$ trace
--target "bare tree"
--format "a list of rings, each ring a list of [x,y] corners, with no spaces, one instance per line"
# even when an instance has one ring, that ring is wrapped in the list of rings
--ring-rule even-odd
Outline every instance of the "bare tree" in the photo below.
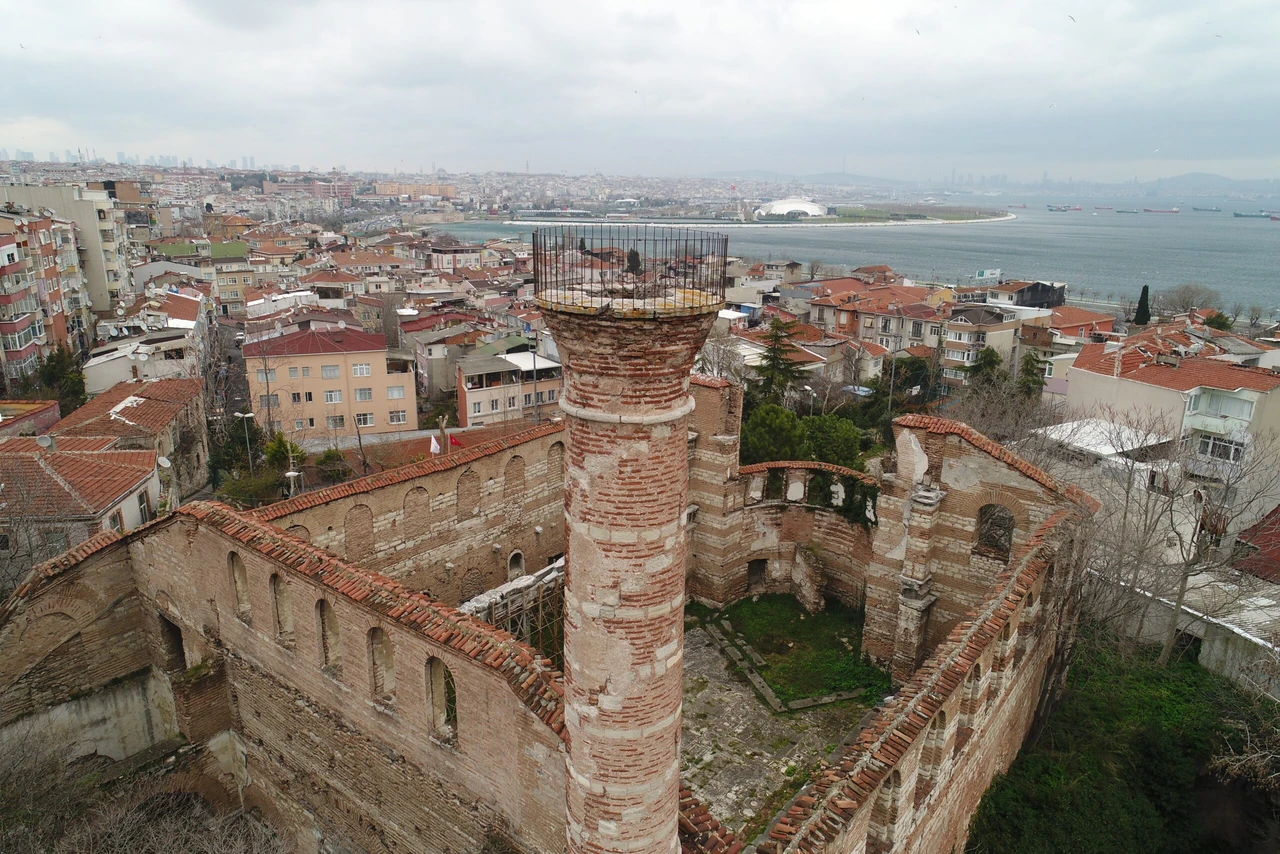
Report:
[[[711,376],[722,378],[741,383],[750,376],[750,371],[746,366],[738,345],[738,338],[727,330],[714,328],[695,360],[695,371]]]
[[[1235,301],[1231,305],[1227,312],[1233,324],[1237,321],[1240,316],[1246,311],[1245,306],[1243,302]]]
[[[1162,307],[1169,311],[1176,313],[1186,312],[1198,308],[1216,308],[1221,302],[1221,295],[1214,289],[1203,285],[1192,283],[1184,283],[1157,294]]]
[[[1255,304],[1248,306],[1247,310],[1248,325],[1252,328],[1257,328],[1266,314],[1265,309]]]
[[[1242,674],[1247,702],[1228,718],[1235,736],[1228,738],[1222,750],[1212,761],[1213,768],[1227,779],[1241,779],[1269,793],[1280,793],[1280,690],[1280,637],[1273,637],[1266,652]]]

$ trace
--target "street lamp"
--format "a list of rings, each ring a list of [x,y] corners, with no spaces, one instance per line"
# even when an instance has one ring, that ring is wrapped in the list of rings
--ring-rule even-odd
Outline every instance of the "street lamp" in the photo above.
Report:
[[[814,415],[813,414],[814,401],[817,395],[817,394],[810,386],[806,385],[802,388],[809,393],[810,397],[810,416]]]
[[[302,488],[305,488],[305,482],[296,480],[303,477],[303,472],[291,470],[285,472],[285,476],[289,479],[290,491],[291,498],[295,494],[300,483],[302,484]]]
[[[157,465],[162,469],[169,472],[167,488],[168,498],[168,510],[172,511],[177,509],[180,503],[180,499],[176,485],[176,471],[173,470],[171,460],[164,456],[157,456]]]
[[[254,473],[248,429],[248,420],[253,419],[254,415],[252,412],[238,412],[232,414],[237,418],[242,419],[244,426],[246,445],[246,452],[251,475]]]

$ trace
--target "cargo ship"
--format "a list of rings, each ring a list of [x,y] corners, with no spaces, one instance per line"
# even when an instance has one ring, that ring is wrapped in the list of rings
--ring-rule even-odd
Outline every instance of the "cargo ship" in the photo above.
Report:
[[[1280,215],[1271,215],[1270,218],[1271,221],[1280,221]]]
[[[1195,207],[1193,206],[1192,210],[1199,212],[1221,212],[1221,208],[1216,206],[1212,207]]]
[[[1107,211],[1114,210],[1113,206],[1094,206],[1094,211]]]
[[[1010,209],[1025,209],[1027,204],[1019,204],[1015,205],[1013,204],[1006,206]]]
[[[1169,209],[1162,209],[1144,208],[1143,211],[1150,213],[1170,213],[1175,214],[1180,213],[1180,209],[1177,206]]]
[[[1116,211],[1116,213],[1133,214],[1137,214],[1141,212],[1137,209],[1120,209]]]
[[[1264,219],[1268,218],[1271,214],[1263,213],[1256,213],[1234,212],[1232,216],[1239,218],[1260,218]]]

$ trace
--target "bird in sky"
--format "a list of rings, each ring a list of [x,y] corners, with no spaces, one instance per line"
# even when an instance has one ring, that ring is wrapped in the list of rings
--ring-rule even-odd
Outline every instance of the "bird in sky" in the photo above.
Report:
[[[1055,103],[1051,103],[1049,106],[1049,108],[1053,108],[1057,106],[1056,101]]]
[[[1067,17],[1075,24],[1076,20],[1072,15],[1068,14]]]
[[[920,31],[918,29],[914,30],[916,31],[917,35],[920,35]]]

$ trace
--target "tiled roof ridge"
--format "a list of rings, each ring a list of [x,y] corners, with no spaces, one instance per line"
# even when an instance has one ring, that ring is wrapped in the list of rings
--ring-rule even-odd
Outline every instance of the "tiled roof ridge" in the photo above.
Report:
[[[921,414],[908,414],[896,417],[893,423],[905,427],[922,429],[937,434],[956,435],[966,440],[972,445],[1011,466],[1021,473],[1045,487],[1061,494],[1066,494],[1067,488],[1044,471],[963,422]]]
[[[306,493],[255,510],[248,514],[254,518],[269,521],[343,497],[365,493],[426,475],[451,469],[477,460],[494,453],[519,446],[533,440],[559,432],[564,429],[564,421],[554,421],[510,435],[490,440],[457,452],[445,454],[435,458],[398,467],[354,480]]]
[[[835,464],[819,461],[771,461],[739,467],[739,474],[754,474],[776,469],[794,468],[826,471],[845,476],[850,476],[871,485],[879,485],[879,481],[870,474]]]
[[[728,827],[715,818],[687,785],[681,785],[679,795],[679,808],[678,831],[681,854],[737,854],[743,850],[744,844],[736,839],[736,834]]]
[[[996,640],[1018,604],[1049,563],[1042,553],[1048,544],[1047,536],[1070,518],[1081,516],[1081,507],[1064,507],[1055,512],[1033,533],[1018,555],[1017,568],[998,574],[991,595],[962,619],[907,683],[902,686],[843,751],[837,763],[823,768],[803,787],[784,816],[772,825],[766,842],[757,849],[761,854],[778,854],[793,850],[796,842],[811,833],[827,840],[835,838],[876,790],[902,754],[915,742],[948,696],[961,687],[970,668],[990,642]]]
[[[690,384],[710,388],[726,388],[734,385],[729,380],[709,375],[699,374],[690,374]]]
[[[93,509],[81,495],[79,491],[50,465],[42,453],[35,453],[34,457],[37,464],[43,472],[53,480],[88,514],[93,514]]]
[[[414,591],[383,575],[348,563],[331,553],[249,514],[241,514],[223,503],[198,501],[182,506],[171,516],[187,516],[215,527],[225,535],[251,548],[281,565],[309,577],[353,601],[372,610],[502,674],[518,698],[562,739],[567,739],[564,721],[562,677],[549,660],[505,631]]]

